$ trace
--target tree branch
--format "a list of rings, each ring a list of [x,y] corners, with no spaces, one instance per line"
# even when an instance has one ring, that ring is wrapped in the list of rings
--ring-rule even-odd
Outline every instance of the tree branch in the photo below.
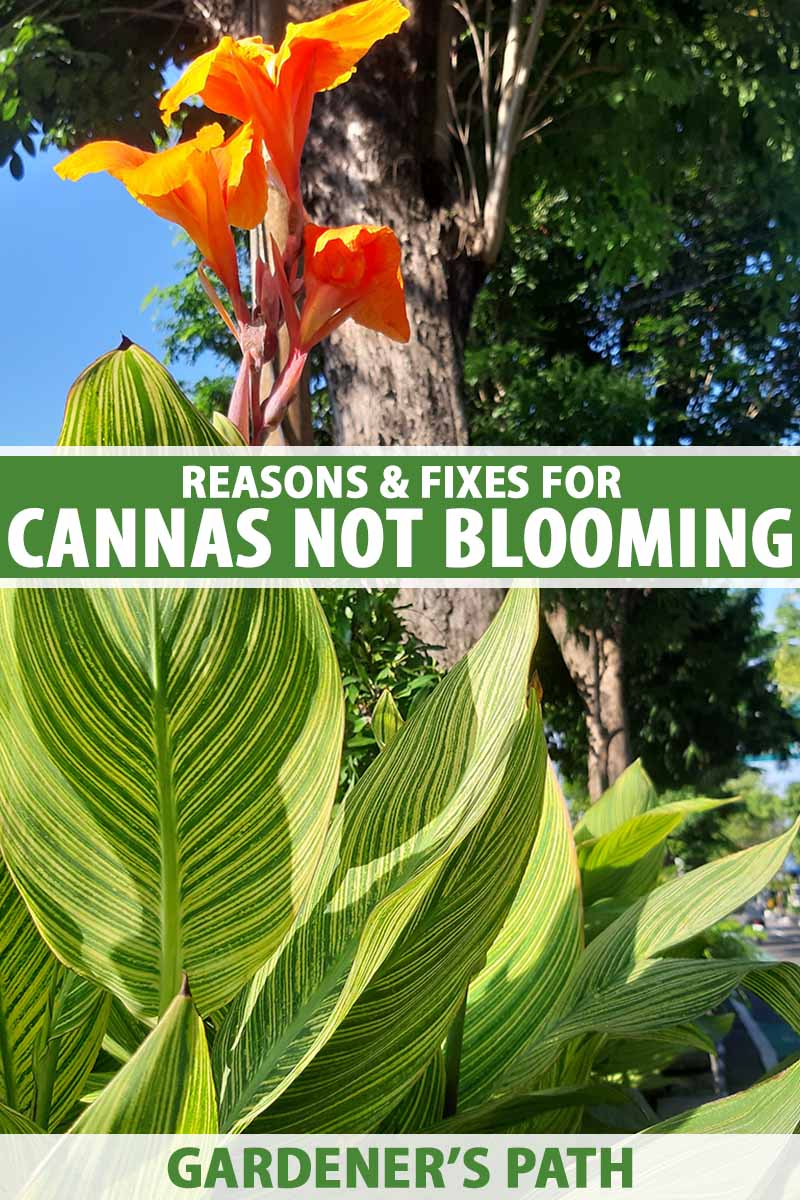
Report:
[[[493,169],[484,206],[482,258],[489,265],[495,262],[502,242],[508,200],[511,166],[521,127],[521,114],[532,65],[538,48],[545,16],[550,0],[536,0],[525,42],[521,45],[522,12],[520,0],[513,0],[504,54]]]

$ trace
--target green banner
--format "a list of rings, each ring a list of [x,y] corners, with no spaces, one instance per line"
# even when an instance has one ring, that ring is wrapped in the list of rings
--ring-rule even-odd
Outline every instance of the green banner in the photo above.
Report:
[[[791,580],[800,576],[800,519],[795,505],[800,465],[794,451],[683,452],[437,450],[301,451],[6,452],[1,505],[0,582],[146,580],[257,582],[442,581],[466,584],[532,580],[593,585],[613,581],[728,581],[742,584]]]

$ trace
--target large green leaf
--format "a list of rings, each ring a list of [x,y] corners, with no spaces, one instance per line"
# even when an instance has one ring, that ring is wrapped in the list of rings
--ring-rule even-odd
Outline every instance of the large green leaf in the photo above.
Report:
[[[437,1049],[428,1065],[402,1098],[400,1102],[381,1123],[377,1131],[382,1134],[398,1133],[408,1133],[415,1134],[434,1125],[441,1119],[445,1097],[445,1085],[446,1081],[444,1055],[441,1049]]]
[[[579,847],[579,859],[585,904],[613,897],[632,901],[656,885],[662,865],[666,840],[688,815],[705,812],[735,802],[733,798],[714,799],[692,798],[663,805],[627,819],[607,833],[595,838],[581,840]]]
[[[649,1074],[659,1071],[688,1049],[696,1049],[711,1055],[716,1053],[717,1043],[729,1030],[735,1019],[735,1013],[724,1013],[713,1017],[655,1030],[641,1038],[629,1037],[606,1040],[594,1064],[596,1071],[605,1076],[613,1076],[630,1073]]]
[[[574,832],[576,843],[610,833],[624,822],[649,810],[657,805],[657,795],[653,784],[640,762],[637,758],[586,812],[575,826]]]
[[[769,882],[782,865],[800,828],[800,819],[794,826],[770,841],[710,863],[658,887],[635,903],[590,945],[580,962],[576,977],[578,994],[584,995],[619,977],[628,968],[645,959],[651,958],[689,939],[732,912]]]
[[[297,911],[317,865],[337,786],[343,717],[338,671],[326,624],[313,591],[300,589],[111,590],[43,589],[4,594],[0,618],[5,719],[0,806],[2,841],[10,869],[45,937],[63,962],[117,994],[140,1017],[163,1012],[187,971],[200,1010],[206,1014],[226,1003],[275,949]]]
[[[538,703],[534,699],[510,753],[502,782],[485,817],[451,855],[417,915],[328,1042],[290,1089],[266,1112],[258,1130],[345,1131],[355,1129],[373,1130],[441,1043],[459,1011],[470,980],[486,954],[507,913],[524,870],[536,830],[545,774],[546,752]]]
[[[163,366],[139,346],[124,339],[118,349],[108,352],[85,369],[71,388],[67,400],[63,425],[58,441],[59,446],[223,446],[230,443],[230,438],[217,431],[188,400]]]
[[[470,986],[465,1027],[459,1093],[459,1108],[470,1107],[491,1095],[492,1086],[524,1042],[533,1037],[551,1020],[553,1008],[581,951],[583,942],[580,880],[568,810],[554,771],[550,766],[545,787],[541,821],[527,869],[508,916],[490,950],[484,967]]]
[[[34,1051],[35,1095],[32,1115],[41,1126],[56,1130],[71,1116],[102,1045],[111,1004],[111,995],[90,982],[59,966],[57,977],[52,986],[47,1020],[43,1025]]]
[[[150,1031],[150,1025],[133,1016],[121,1001],[113,996],[103,1045],[103,1049],[119,1063],[124,1063],[135,1053]]]
[[[0,1135],[41,1134],[46,1132],[33,1122],[30,1118],[0,1102]]]
[[[214,1088],[206,1038],[202,1022],[187,993],[176,997],[153,1031],[137,1051],[72,1127],[74,1133],[99,1134],[214,1134],[218,1128]]]
[[[773,1008],[780,1017],[797,1032],[800,1032],[800,965],[794,962],[782,961],[777,963],[763,964],[756,964],[746,980],[747,987]]]
[[[283,947],[236,999],[213,1047],[224,1129],[242,1129],[290,1088],[324,1047],[397,946],[397,955],[342,1038],[343,1081],[356,1066],[355,1052],[363,1056],[368,1094],[341,1089],[332,1056],[323,1074],[332,1092],[313,1095],[304,1084],[286,1104],[284,1128],[336,1128],[381,1086],[370,1041],[351,1038],[362,1016],[376,1038],[380,1025],[396,1021],[388,988],[395,988],[396,1012],[414,1019],[414,1033],[404,1046],[396,1080],[383,1092],[386,1115],[431,1056],[433,1046],[413,1069],[429,1035],[417,1036],[427,997],[411,991],[435,963],[434,931],[445,914],[451,926],[442,930],[448,949],[465,912],[473,920],[475,895],[488,887],[482,874],[461,906],[462,871],[448,872],[460,848],[465,846],[462,868],[471,862],[480,875],[480,847],[468,837],[486,820],[488,829],[511,802],[513,773],[526,782],[535,764],[541,735],[527,705],[528,673],[537,624],[536,593],[513,588],[486,634],[410,718],[340,806],[314,888]],[[481,943],[494,917],[492,907],[484,927],[464,929],[458,966],[463,989],[486,949]],[[526,858],[535,829],[535,793],[526,797],[530,825],[512,830]],[[408,952],[420,959],[404,986],[396,972]],[[455,977],[447,982],[446,1011],[459,1004]],[[502,869],[494,882],[504,886]]]
[[[503,1133],[520,1126],[525,1126],[533,1118],[566,1110],[581,1110],[584,1106],[593,1104],[622,1105],[629,1101],[628,1091],[616,1085],[601,1081],[598,1082],[547,1089],[537,1092],[515,1094],[495,1101],[490,1101],[467,1110],[432,1126],[428,1131],[440,1135]]]
[[[795,1062],[792,1066],[744,1091],[676,1116],[649,1128],[647,1133],[754,1134],[792,1134],[800,1123],[800,1062]]]

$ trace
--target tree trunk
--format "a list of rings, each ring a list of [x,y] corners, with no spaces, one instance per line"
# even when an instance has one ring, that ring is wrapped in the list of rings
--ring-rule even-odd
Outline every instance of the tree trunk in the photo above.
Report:
[[[596,801],[630,763],[631,757],[627,711],[624,687],[624,653],[623,649],[624,605],[620,605],[605,629],[570,625],[566,608],[560,603],[546,611],[546,619],[585,707],[589,746],[588,759],[588,787],[591,800]]]
[[[324,344],[325,368],[331,391],[337,441],[346,445],[466,444],[467,428],[461,387],[464,343],[475,296],[484,276],[481,263],[462,250],[466,233],[448,162],[443,162],[436,138],[436,58],[443,6],[430,2],[415,5],[413,15],[400,34],[377,44],[347,84],[317,97],[304,162],[307,208],[316,223],[338,225],[357,223],[389,225],[401,241],[411,337],[409,345],[400,345],[349,322]],[[303,15],[318,7],[313,2],[303,4]]]
[[[449,667],[459,659],[483,633],[500,605],[504,594],[503,589],[489,588],[400,588],[396,603],[398,607],[408,606],[403,613],[407,626],[435,649],[434,656],[442,666]]]

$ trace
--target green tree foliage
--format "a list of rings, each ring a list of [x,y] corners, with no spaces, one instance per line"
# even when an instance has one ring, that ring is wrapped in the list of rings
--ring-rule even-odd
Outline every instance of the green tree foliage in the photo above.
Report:
[[[762,626],[759,595],[752,590],[680,589],[628,593],[625,678],[633,755],[641,758],[659,789],[675,789],[691,782],[696,789],[713,791],[743,770],[746,758],[759,755],[786,756],[799,737],[798,723],[784,707],[772,676],[776,636]],[[578,781],[584,777],[587,749],[582,704],[553,640],[544,629],[538,652],[538,668],[544,689],[553,754],[568,778]],[[602,598],[589,591],[573,599],[574,606]]]
[[[671,835],[669,842],[670,855],[680,859],[687,869],[692,869],[704,862],[736,851],[755,841],[778,835],[792,822],[798,810],[798,795],[796,786],[792,785],[779,793],[766,783],[759,770],[748,769],[728,781],[719,789],[721,794],[737,798],[736,805],[690,815],[681,828]],[[694,787],[664,793],[663,799],[667,802],[695,791]]]
[[[371,728],[371,718],[384,689],[389,691],[403,718],[407,718],[414,706],[427,696],[440,677],[431,655],[431,649],[406,627],[403,610],[394,606],[397,589],[322,589],[318,594],[330,626],[343,683],[345,699],[345,734],[341,784],[347,791],[377,754],[379,747]]]
[[[778,648],[775,657],[775,674],[781,693],[787,703],[795,710],[800,702],[800,593],[792,592],[785,595],[776,613],[775,623]]]
[[[474,441],[516,444],[619,444],[643,442],[670,444],[772,444],[799,434],[800,313],[798,309],[800,238],[796,217],[800,187],[751,191],[743,180],[716,191],[714,181],[702,180],[670,199],[662,228],[651,230],[650,253],[632,252],[628,262],[613,252],[598,261],[587,249],[583,221],[595,219],[576,196],[562,194],[544,201],[538,191],[524,201],[524,218],[512,225],[502,261],[479,299],[466,364]]]
[[[72,147],[89,138],[114,137],[148,148],[162,128],[155,100],[164,87],[164,72],[170,61],[183,62],[201,47],[204,30],[187,19],[187,6],[177,0],[137,0],[126,6],[93,0],[0,0],[0,165],[8,164],[13,175],[19,179],[25,171],[21,151],[34,154],[37,135],[42,135],[44,144]]]

